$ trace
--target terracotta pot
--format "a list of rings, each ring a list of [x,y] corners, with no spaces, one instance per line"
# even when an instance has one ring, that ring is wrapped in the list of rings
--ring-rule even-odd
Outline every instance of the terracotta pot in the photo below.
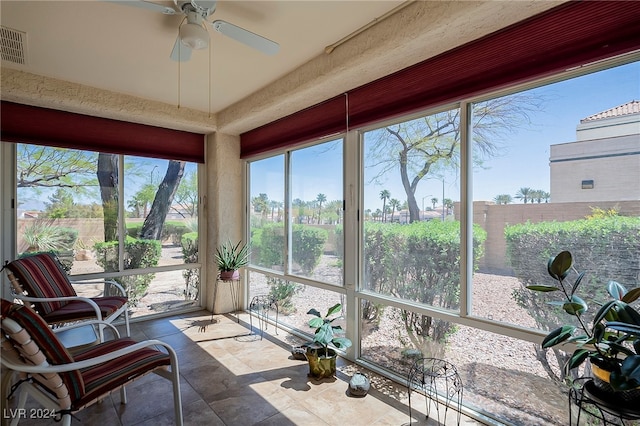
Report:
[[[335,351],[331,349],[328,349],[328,355],[324,354],[324,349],[316,350],[307,349],[307,358],[309,365],[309,376],[318,379],[332,377],[336,372],[336,361],[337,355]]]
[[[240,276],[240,274],[238,270],[234,270],[232,271],[220,271],[220,279],[224,281],[235,280],[239,280]]]

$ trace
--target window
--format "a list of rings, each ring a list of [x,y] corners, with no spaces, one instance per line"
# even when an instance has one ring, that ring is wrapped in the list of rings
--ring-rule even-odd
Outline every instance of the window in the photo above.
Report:
[[[476,99],[351,132],[360,135],[360,158],[345,156],[343,169],[360,171],[347,176],[342,186],[359,188],[359,222],[353,227],[360,230],[357,255],[340,258],[343,266],[359,271],[354,298],[327,290],[327,279],[301,272],[283,260],[285,274],[250,272],[250,294],[270,293],[287,300],[288,319],[281,321],[305,332],[308,309],[316,298],[341,301],[358,313],[353,322],[344,322],[348,330],[359,326],[360,341],[352,349],[356,359],[402,377],[417,354],[453,359],[465,384],[465,403],[486,415],[513,424],[567,424],[566,404],[546,403],[566,395],[560,366],[567,359],[564,351],[544,351],[536,344],[545,332],[567,318],[548,314],[545,296],[525,289],[526,284],[546,279],[546,259],[563,249],[573,250],[578,266],[591,274],[585,291],[595,291],[612,278],[631,288],[639,285],[637,275],[640,208],[639,112],[637,99],[640,62],[631,62],[583,75],[564,75],[562,81],[540,83],[532,88]],[[260,192],[252,190],[270,180],[268,174],[255,172],[270,162],[277,162],[279,198],[290,192],[291,203],[284,206],[291,224],[317,222],[318,205],[308,210],[306,202],[317,198],[316,181],[326,189],[339,182],[337,169],[327,167],[325,145],[319,144],[250,163],[252,199]],[[513,382],[528,384],[527,397],[512,403]],[[294,241],[295,228],[282,226],[283,241]],[[306,154],[319,160],[314,165],[303,162]],[[322,182],[317,177],[316,166],[325,170]],[[589,191],[583,189],[585,180],[595,182]],[[606,260],[617,259],[617,267]],[[304,295],[319,291],[310,299]],[[601,229],[604,234],[587,231]]]
[[[197,164],[183,161],[173,161],[25,144],[17,144],[17,255],[40,251],[55,251],[69,275],[85,278],[107,274],[124,285],[128,292],[134,316],[197,305],[199,298],[198,229],[198,193]],[[97,286],[89,291],[95,293],[101,291]]]

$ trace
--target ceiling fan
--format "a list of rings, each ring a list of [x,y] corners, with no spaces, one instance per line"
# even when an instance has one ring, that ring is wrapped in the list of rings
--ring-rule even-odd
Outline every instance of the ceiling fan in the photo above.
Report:
[[[215,20],[211,23],[206,19],[215,12],[217,2],[213,0],[173,0],[174,7],[143,0],[130,1],[116,0],[110,0],[113,2],[138,7],[155,11],[168,15],[184,14],[187,20],[180,25],[179,32],[170,56],[175,61],[185,62],[190,59],[192,50],[206,49],[209,44],[209,34],[206,28],[210,24],[214,30],[222,34],[268,55],[275,55],[279,49],[279,44],[266,38],[223,20]]]

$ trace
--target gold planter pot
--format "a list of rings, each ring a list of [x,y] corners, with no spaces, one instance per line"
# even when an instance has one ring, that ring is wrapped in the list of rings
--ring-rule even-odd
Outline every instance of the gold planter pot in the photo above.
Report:
[[[309,376],[318,379],[332,377],[336,372],[336,361],[337,355],[335,351],[331,349],[328,349],[328,355],[324,354],[324,349],[317,350],[307,349],[307,358],[309,365]]]

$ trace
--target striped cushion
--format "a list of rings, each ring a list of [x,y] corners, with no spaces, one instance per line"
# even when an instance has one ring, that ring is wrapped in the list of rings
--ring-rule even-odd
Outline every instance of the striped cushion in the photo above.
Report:
[[[78,300],[69,302],[61,308],[48,314],[42,316],[48,322],[53,324],[55,323],[96,318],[95,311],[91,305],[83,301]],[[127,298],[116,296],[93,298],[92,299],[98,305],[102,314],[102,319],[107,318],[127,303]]]
[[[28,292],[31,297],[45,298],[71,296],[76,296],[76,293],[71,284],[66,273],[55,256],[49,253],[40,253],[34,255],[15,260],[11,262],[6,266],[13,274],[17,279],[19,284]],[[68,303],[64,302],[52,301],[54,302],[42,302],[34,303],[37,311],[42,315],[46,315],[62,307]]]
[[[74,361],[71,355],[58,339],[56,335],[52,332],[48,325],[40,315],[23,305],[15,304],[4,299],[1,299],[2,316],[12,319],[28,332],[31,338],[40,349],[45,356],[49,364],[56,365],[70,363]],[[81,374],[77,370],[59,374],[68,390],[72,401],[78,399],[84,393],[85,388]]]
[[[104,394],[112,391],[132,380],[159,367],[171,365],[169,355],[151,348],[143,348],[129,354],[99,365],[87,368],[82,370],[82,376],[85,386],[86,394],[79,399],[72,402],[72,409],[78,409]],[[121,338],[116,340],[108,341],[89,348],[75,355],[75,360],[80,361],[109,353],[139,343],[129,338]]]

